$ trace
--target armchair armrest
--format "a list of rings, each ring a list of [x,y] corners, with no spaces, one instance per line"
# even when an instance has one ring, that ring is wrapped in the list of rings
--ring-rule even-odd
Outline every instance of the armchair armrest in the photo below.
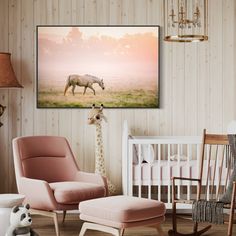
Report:
[[[79,171],[76,173],[75,180],[78,181],[90,183],[97,184],[103,186],[104,186],[105,190],[105,196],[109,195],[108,194],[108,189],[107,178],[102,176],[98,174],[85,172]]]
[[[42,180],[28,178],[24,177],[20,177],[17,181],[18,181],[18,187],[19,193],[25,195],[25,201],[30,204],[30,205],[33,209],[48,210],[56,210],[57,206],[57,203],[54,197],[53,191],[52,190],[47,182]]]

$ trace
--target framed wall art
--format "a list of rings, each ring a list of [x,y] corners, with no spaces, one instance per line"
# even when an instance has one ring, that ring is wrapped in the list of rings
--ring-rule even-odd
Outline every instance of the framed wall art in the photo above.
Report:
[[[160,31],[159,26],[50,26],[43,26],[37,26],[37,108],[87,108],[94,104],[103,104],[108,108],[159,108],[159,51]]]

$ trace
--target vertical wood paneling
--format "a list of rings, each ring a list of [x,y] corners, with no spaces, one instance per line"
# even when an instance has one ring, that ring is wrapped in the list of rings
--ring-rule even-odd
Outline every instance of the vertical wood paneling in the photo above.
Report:
[[[147,112],[147,120],[146,124],[147,128],[145,133],[149,134],[150,135],[155,135],[160,134],[160,109],[148,109]],[[156,14],[157,9],[161,9],[163,1],[154,1],[148,0],[147,2],[146,21],[147,25],[153,25],[155,21],[156,22],[161,22],[158,24],[162,25],[162,14]],[[158,64],[160,64],[160,61],[158,61]],[[160,102],[160,96],[158,99],[159,99]],[[162,50],[161,48],[160,51]]]
[[[96,15],[100,17],[97,17],[96,24],[101,25],[105,25],[109,24],[110,13],[109,8],[110,10],[110,1],[108,0],[99,0],[101,1],[97,1],[96,14]]]
[[[198,78],[197,79],[197,133],[201,135],[201,130],[205,128],[205,127],[209,127],[209,109],[210,111],[209,104],[209,98],[208,100],[209,94],[209,90],[208,92],[209,84],[209,42],[207,42],[207,43],[199,45],[198,44],[198,49],[197,68],[198,66],[197,74]]]
[[[236,45],[235,47],[236,43],[236,29],[235,31],[236,25],[236,3],[234,0],[234,8],[233,6],[234,10],[234,19],[232,25],[233,23],[234,33],[234,50],[233,48],[234,54],[234,61],[233,59],[234,67],[234,101],[236,101],[236,78],[235,80],[236,76],[236,70],[235,66],[236,58]],[[234,109],[234,119],[236,119],[236,109]]]
[[[57,109],[50,109],[46,110],[46,128],[47,126],[46,133],[48,135],[58,135],[59,133],[59,113]],[[46,3],[46,23],[50,25],[59,24],[59,0],[47,0]]]
[[[234,75],[235,64],[231,63],[229,63],[229,61],[233,62],[235,59],[235,53],[234,49],[235,45],[235,32],[230,28],[232,27],[224,27],[224,26],[233,24],[231,25],[235,29],[236,25],[234,21],[234,6],[233,8],[230,0],[225,0],[223,6],[223,39],[222,44],[223,48],[223,59],[222,67],[223,71],[222,79],[223,81],[223,89],[222,87],[223,93],[222,95],[223,99],[223,113],[222,111],[223,119],[223,131],[227,131],[227,124],[231,121],[233,116],[234,116],[234,110],[231,105],[233,100],[234,102],[235,94],[235,89],[234,85],[236,78]],[[236,6],[235,2],[234,3]]]
[[[9,147],[8,151],[9,171],[10,171],[9,178],[9,191],[12,192],[16,189],[16,183],[15,176],[13,172],[14,168],[12,149],[11,147],[12,143],[12,139],[22,134],[22,129],[21,119],[22,115],[22,106],[21,99],[22,89],[14,89],[9,91],[9,105],[8,107],[9,111],[8,115],[9,123],[8,129],[9,133],[8,146]],[[21,82],[21,52],[22,54],[21,45],[21,21],[17,20],[21,18],[21,5],[19,1],[15,0],[11,0],[9,3],[9,51],[12,56],[12,63],[17,79]]]
[[[109,12],[110,12],[109,17],[110,18],[109,21],[111,25],[117,25],[115,24],[120,25],[121,23],[121,4],[122,4],[121,0],[110,0],[109,3],[110,7]]]
[[[185,90],[185,56],[184,58],[185,52],[185,45],[181,43],[179,44],[174,42],[173,47],[173,62],[172,67],[173,65],[172,72],[172,80],[173,85],[172,89],[173,97],[172,104],[172,108],[173,114],[172,112],[173,135],[180,135],[184,133],[185,129],[185,99],[189,99],[186,97]]]
[[[142,135],[147,135],[148,129],[148,123],[147,125],[148,117],[148,109],[142,116],[138,115],[140,114],[140,110],[136,109],[135,111],[134,109],[134,115],[135,129],[135,133]],[[137,0],[134,3],[134,25],[146,25],[147,23],[147,10],[144,10],[143,7],[143,1]],[[132,24],[131,22],[128,23]],[[142,17],[139,16],[142,15]]]
[[[12,53],[13,66],[17,76],[24,86],[23,90],[0,90],[0,103],[5,104],[8,108],[2,118],[4,125],[0,130],[0,192],[15,191],[15,181],[13,167],[11,144],[12,138],[17,136],[41,134],[54,135],[61,135],[67,137],[78,160],[81,170],[94,171],[94,148],[95,128],[87,125],[87,119],[88,109],[36,109],[35,70],[35,36],[36,25],[41,24],[57,25],[62,24],[74,24],[133,25],[138,24],[163,25],[163,0],[157,0],[6,0],[0,0],[0,51],[8,51]],[[160,65],[160,109],[120,109],[104,110],[108,118],[108,123],[104,125],[104,143],[108,174],[119,190],[121,189],[121,137],[123,120],[127,119],[133,133],[148,135],[182,135],[201,134],[201,129],[206,128],[210,131],[219,132],[225,131],[228,123],[231,119],[236,118],[236,109],[234,103],[236,96],[236,71],[235,67],[236,59],[236,4],[234,0],[210,0],[209,12],[210,25],[209,32],[210,42],[195,44],[186,44],[166,43],[162,41],[163,30],[161,26]]]
[[[172,78],[173,76],[173,52],[174,44],[165,42],[167,43],[161,43],[160,46],[160,53],[161,57],[160,64],[160,134],[163,135],[171,135],[173,130],[173,122],[172,124],[173,111],[172,107],[173,107],[173,82]],[[164,25],[164,20],[163,22],[164,14],[162,10],[164,6],[163,2],[162,0],[160,5],[159,3],[159,8],[158,8],[161,12],[160,17],[161,15],[161,26]],[[161,41],[163,38],[163,27],[161,27]],[[164,79],[161,78],[166,78]]]
[[[34,33],[34,43],[36,39],[36,26],[39,25],[43,25],[47,23],[46,19],[46,15],[47,11],[46,12],[47,5],[47,1],[45,0],[35,0],[34,3],[34,29],[33,27]],[[37,109],[35,105],[34,107],[34,117],[35,115],[34,122],[34,134],[37,135],[42,135],[46,134],[47,130],[47,121],[46,110],[42,109]],[[34,61],[34,65],[36,65],[36,45],[34,45],[33,57]],[[36,66],[34,66],[34,75],[33,73],[34,78],[36,78]],[[35,91],[34,90],[34,95],[36,95]],[[36,90],[35,84],[34,86],[35,90]],[[36,104],[36,99],[34,99],[34,100]],[[33,80],[36,82],[35,79]]]
[[[9,123],[8,116],[9,112],[8,101],[9,93],[7,89],[1,89],[0,92],[0,104],[7,106],[4,116],[1,117],[1,122],[5,125],[0,128],[0,183],[0,191],[3,192],[7,192],[9,188],[9,178],[7,178],[9,175],[8,149],[9,148],[8,141],[9,137],[8,128]],[[1,18],[0,25],[1,38],[0,43],[0,51],[3,52],[8,52],[9,48],[9,37],[8,33],[9,25],[9,20],[8,1],[6,0],[2,0],[4,1],[0,1],[0,14]]]
[[[22,83],[24,87],[22,91],[22,98],[23,96],[22,105],[22,135],[30,135],[34,134],[34,115],[35,99],[34,88],[35,84],[34,67],[35,67],[34,62],[34,44],[35,46],[34,39],[34,1],[22,0],[21,3],[21,16],[22,14],[21,23],[21,39],[22,45],[21,66],[21,73]]]
[[[222,18],[223,0],[216,0],[214,1],[210,1],[209,10],[210,8],[210,26],[209,30],[210,42],[210,85],[209,91],[210,101],[209,126],[211,130],[216,132],[222,131],[222,114],[223,116],[222,103],[223,97],[222,90],[223,86],[222,67],[223,57],[222,52],[223,48],[222,37],[223,33],[222,22]],[[219,14],[215,14],[216,11]]]
[[[186,44],[185,47],[185,78],[184,95],[186,96],[186,100],[184,97],[184,105],[185,129],[185,135],[192,135],[196,134],[197,130],[197,55],[198,57],[197,50],[197,44]]]

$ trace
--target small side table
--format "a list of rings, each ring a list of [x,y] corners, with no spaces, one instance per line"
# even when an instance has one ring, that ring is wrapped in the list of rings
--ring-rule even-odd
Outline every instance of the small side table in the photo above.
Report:
[[[25,197],[24,195],[16,194],[0,194],[0,236],[5,235],[6,231],[10,224],[10,216],[11,210],[14,206],[22,204],[23,201]]]

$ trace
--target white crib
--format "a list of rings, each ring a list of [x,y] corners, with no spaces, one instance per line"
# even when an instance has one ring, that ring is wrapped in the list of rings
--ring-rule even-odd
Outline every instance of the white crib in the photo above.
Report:
[[[132,136],[130,134],[127,121],[125,121],[123,129],[122,146],[122,175],[123,193],[126,195],[144,197],[151,199],[156,199],[165,202],[167,209],[171,209],[171,177],[176,176],[195,178],[198,178],[200,169],[200,160],[201,136]],[[177,184],[177,197],[184,197],[189,200],[196,195],[196,182],[184,181],[179,181]],[[147,163],[141,162],[145,154],[149,158],[146,159],[151,159],[150,156],[154,156],[154,160]],[[183,204],[184,205],[178,204],[178,209],[187,209],[191,208],[191,205]],[[137,155],[138,162],[134,164],[134,151]],[[143,147],[149,148],[143,153]],[[203,186],[205,181],[203,177]],[[173,162],[172,159],[176,159]]]

